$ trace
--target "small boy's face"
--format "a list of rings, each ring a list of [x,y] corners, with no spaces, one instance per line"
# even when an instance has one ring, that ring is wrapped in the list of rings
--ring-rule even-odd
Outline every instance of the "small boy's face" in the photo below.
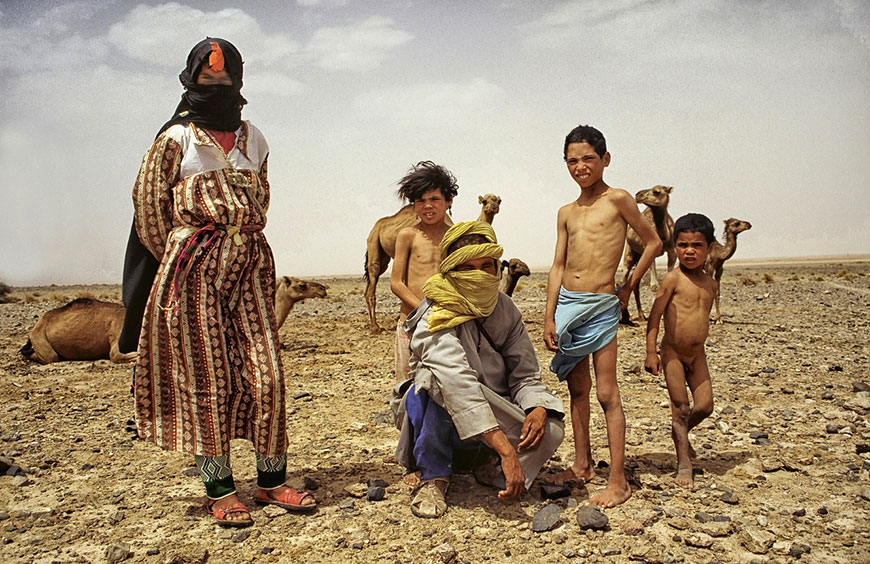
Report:
[[[565,159],[570,174],[577,184],[582,188],[590,187],[602,178],[604,168],[608,166],[610,162],[610,153],[606,151],[603,157],[599,156],[591,145],[585,142],[580,143],[570,143],[567,148]]]
[[[677,236],[675,244],[678,259],[682,267],[691,270],[704,266],[708,252],[709,246],[703,234],[699,232],[680,232]]]
[[[422,196],[414,201],[414,209],[419,219],[426,224],[433,225],[443,221],[445,215],[452,201],[446,200],[440,189],[434,189],[424,193]]]

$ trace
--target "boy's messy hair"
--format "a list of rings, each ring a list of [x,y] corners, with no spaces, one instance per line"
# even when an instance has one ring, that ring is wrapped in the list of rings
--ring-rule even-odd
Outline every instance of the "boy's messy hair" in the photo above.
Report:
[[[580,125],[573,129],[566,137],[563,150],[563,159],[567,158],[567,149],[569,144],[587,142],[601,158],[605,156],[603,155],[607,152],[606,141],[602,133],[594,127],[587,125]]]
[[[693,213],[689,213],[678,218],[674,224],[674,241],[676,241],[678,234],[684,232],[694,232],[701,233],[705,238],[709,245],[714,239],[714,226],[711,220],[703,214]]]
[[[412,203],[421,197],[425,193],[438,188],[448,202],[452,201],[458,192],[458,186],[455,178],[449,170],[430,161],[422,161],[414,165],[410,170],[399,182],[398,195],[405,200]]]

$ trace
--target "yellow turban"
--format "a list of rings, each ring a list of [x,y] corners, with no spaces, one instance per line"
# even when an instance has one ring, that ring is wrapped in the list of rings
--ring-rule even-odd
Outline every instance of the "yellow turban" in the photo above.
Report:
[[[424,284],[422,288],[424,296],[434,302],[433,307],[428,319],[429,331],[438,331],[456,326],[469,320],[490,315],[496,306],[498,299],[499,275],[495,276],[479,270],[463,271],[454,271],[456,267],[470,260],[489,257],[498,261],[503,253],[503,247],[497,243],[496,234],[489,223],[478,221],[456,223],[447,230],[439,246],[442,259],[438,274],[432,276]],[[448,255],[448,248],[460,237],[473,234],[482,235],[489,242],[462,246]]]

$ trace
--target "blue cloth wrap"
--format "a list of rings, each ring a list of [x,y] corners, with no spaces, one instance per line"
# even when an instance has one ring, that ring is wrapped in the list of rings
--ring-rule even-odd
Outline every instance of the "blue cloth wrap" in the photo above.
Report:
[[[600,349],[609,343],[616,337],[620,315],[620,304],[616,295],[610,294],[566,291],[562,286],[559,293],[555,317],[558,350],[550,364],[550,370],[558,375],[559,381],[564,381],[577,364],[589,355]]]

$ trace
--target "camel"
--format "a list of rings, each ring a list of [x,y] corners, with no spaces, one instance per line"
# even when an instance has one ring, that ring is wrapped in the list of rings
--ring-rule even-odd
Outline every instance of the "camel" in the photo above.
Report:
[[[479,203],[482,207],[481,212],[478,218],[478,221],[485,221],[491,225],[493,222],[494,216],[498,213],[501,202],[501,198],[494,194],[487,194],[483,196],[479,196]]]
[[[654,228],[662,243],[662,251],[659,255],[667,253],[667,268],[670,272],[674,267],[676,260],[676,255],[673,238],[673,229],[674,221],[668,213],[667,208],[672,187],[658,185],[651,188],[638,191],[635,196],[637,204],[644,204],[648,207],[643,211],[643,215]],[[623,261],[625,272],[622,285],[626,284],[633,269],[643,252],[643,242],[636,232],[629,226],[626,233],[626,243]],[[649,269],[650,279],[650,288],[655,292],[658,288],[658,278],[654,260]],[[640,321],[645,320],[639,296],[640,290],[640,280],[633,291]],[[620,323],[628,325],[632,324],[626,307],[623,311]]]
[[[327,288],[322,284],[293,277],[288,276],[284,276],[278,280],[276,286],[275,309],[277,320],[277,328],[281,327],[296,303],[308,298],[323,298],[327,297]]]
[[[705,265],[705,270],[707,274],[713,277],[719,283],[721,279],[723,271],[723,265],[725,261],[732,257],[736,250],[736,246],[737,234],[748,230],[752,227],[749,222],[733,218],[730,218],[723,221],[725,225],[724,231],[725,245],[721,244],[715,239],[710,245]],[[719,291],[715,298],[715,309],[716,311],[714,319],[715,323],[722,323],[719,302]]]
[[[121,353],[118,349],[118,340],[124,320],[125,310],[124,305],[87,298],[78,298],[63,306],[44,313],[30,332],[26,343],[19,351],[26,359],[45,364],[66,360],[94,360],[108,358],[114,363],[123,363],[136,361],[137,352]]]
[[[395,254],[395,245],[398,232],[405,227],[411,226],[417,223],[418,219],[412,203],[406,205],[393,215],[380,218],[375,223],[368,236],[366,249],[364,278],[366,282],[365,296],[369,317],[371,334],[381,332],[376,316],[376,291],[379,278],[386,270]],[[494,216],[499,210],[501,198],[493,194],[478,197],[482,208],[479,220],[486,221],[491,224]],[[452,221],[449,217],[445,217],[446,222],[452,226]]]
[[[502,273],[507,268],[507,273],[504,277],[503,287],[501,291],[507,295],[512,296],[520,277],[530,275],[530,269],[521,259],[513,258],[508,261],[502,260],[501,267]]]

